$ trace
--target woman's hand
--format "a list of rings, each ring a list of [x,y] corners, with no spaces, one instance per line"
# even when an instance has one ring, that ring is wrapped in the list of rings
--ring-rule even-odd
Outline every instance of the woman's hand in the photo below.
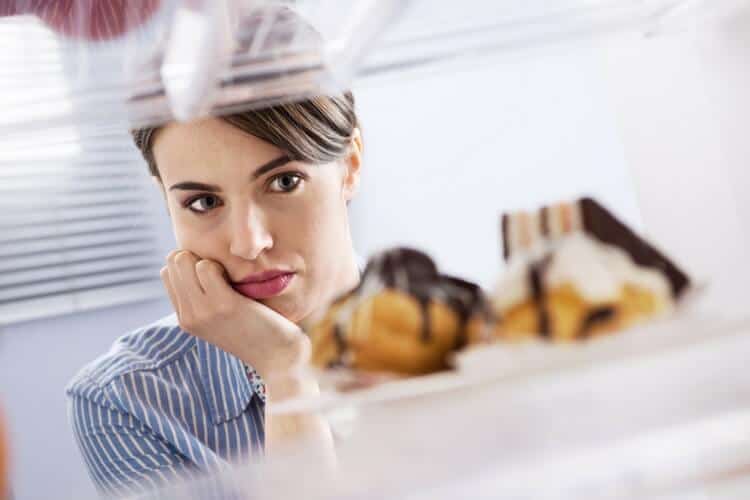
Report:
[[[177,315],[180,327],[186,331],[225,350],[254,368],[265,380],[271,402],[302,395],[314,395],[318,393],[317,383],[305,376],[303,368],[310,359],[310,345],[308,337],[296,325],[265,305],[247,298],[233,290],[225,276],[225,269],[217,262],[201,259],[188,251],[174,251],[169,254],[166,265],[161,271],[161,277]],[[303,440],[328,463],[335,463],[332,437],[327,423],[318,415],[296,414],[287,416],[266,416],[266,448],[271,449]]]
[[[177,315],[180,327],[191,334],[211,343],[232,354],[254,368],[269,384],[274,381],[291,378],[298,378],[302,367],[308,362],[310,355],[309,339],[298,326],[267,306],[247,298],[233,290],[226,277],[224,267],[214,261],[201,259],[190,251],[178,250],[170,253],[167,258],[167,264],[161,271],[161,277]]]

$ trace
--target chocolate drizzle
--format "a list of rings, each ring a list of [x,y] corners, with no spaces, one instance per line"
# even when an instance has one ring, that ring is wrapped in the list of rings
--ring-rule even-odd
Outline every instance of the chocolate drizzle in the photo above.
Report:
[[[373,279],[379,280],[385,287],[402,291],[414,297],[419,304],[422,317],[422,332],[421,337],[424,342],[429,341],[431,328],[428,307],[434,292],[433,288],[440,280],[440,276],[434,263],[428,256],[416,250],[408,248],[395,248],[383,252],[369,261],[362,278],[362,286],[366,285],[367,281]]]
[[[333,329],[333,338],[336,343],[337,349],[337,359],[328,364],[330,368],[338,367],[343,365],[343,358],[346,352],[347,347],[347,343],[342,331],[340,324],[334,324]]]
[[[542,236],[546,237],[550,234],[549,219],[549,209],[547,206],[543,206],[540,211],[540,229]]]
[[[429,313],[429,299],[422,296],[416,296],[419,303],[422,317],[422,332],[421,337],[422,341],[426,343],[430,340],[431,323],[431,319]]]
[[[544,288],[544,284],[543,273],[549,262],[549,258],[534,262],[529,268],[529,282],[532,293],[532,298],[536,306],[538,327],[539,334],[545,337],[551,336],[551,331],[548,310],[547,312],[546,296]]]
[[[454,277],[440,274],[433,260],[422,252],[410,248],[396,247],[376,255],[369,260],[359,284],[355,289],[338,299],[335,303],[341,303],[348,300],[362,301],[368,294],[383,288],[394,289],[405,293],[414,298],[419,305],[422,318],[421,341],[430,342],[432,328],[429,312],[429,303],[438,299],[459,316],[459,335],[456,340],[456,348],[462,347],[468,342],[466,328],[469,320],[474,313],[489,310],[480,287],[467,281]],[[336,325],[334,333],[342,357],[347,346],[340,326]]]
[[[612,319],[616,314],[616,308],[609,306],[604,306],[591,310],[584,319],[579,330],[579,336],[584,338],[589,336],[591,330],[601,323],[604,323]]]
[[[481,288],[476,284],[454,277],[444,275],[441,278],[441,289],[448,292],[444,298],[446,303],[459,317],[459,329],[460,333],[456,340],[455,349],[461,349],[468,343],[467,326],[470,319],[476,313],[480,313],[487,317],[489,313],[489,308],[484,298]]]
[[[503,251],[503,258],[507,261],[511,253],[510,244],[510,215],[506,213],[501,216],[501,235]]]
[[[369,261],[364,272],[362,281],[365,282],[374,272],[386,287],[400,289],[409,292],[425,283],[429,283],[438,278],[439,274],[436,266],[430,257],[423,253],[409,248],[394,248],[377,255]]]

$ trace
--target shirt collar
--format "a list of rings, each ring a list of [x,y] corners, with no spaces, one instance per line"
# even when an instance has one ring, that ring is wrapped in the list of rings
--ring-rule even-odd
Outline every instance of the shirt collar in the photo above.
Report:
[[[238,359],[214,345],[201,339],[196,338],[200,377],[206,402],[213,424],[218,425],[239,417],[251,402],[254,392],[243,363]]]

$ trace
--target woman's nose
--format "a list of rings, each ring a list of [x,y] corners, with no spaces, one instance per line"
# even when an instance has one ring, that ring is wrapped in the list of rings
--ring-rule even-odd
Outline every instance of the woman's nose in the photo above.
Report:
[[[264,221],[262,215],[259,211],[250,209],[236,215],[233,219],[230,230],[230,252],[234,255],[249,260],[254,260],[264,252],[273,246],[273,241]]]

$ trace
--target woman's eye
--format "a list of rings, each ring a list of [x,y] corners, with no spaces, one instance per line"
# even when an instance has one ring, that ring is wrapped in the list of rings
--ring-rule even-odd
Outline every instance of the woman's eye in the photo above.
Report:
[[[278,192],[290,192],[297,188],[302,178],[300,175],[296,174],[288,173],[290,174],[282,174],[273,179],[270,186],[271,191]]]
[[[188,204],[188,208],[193,211],[199,213],[205,213],[215,208],[219,205],[219,201],[217,197],[211,195],[209,196],[203,196],[194,199]]]

